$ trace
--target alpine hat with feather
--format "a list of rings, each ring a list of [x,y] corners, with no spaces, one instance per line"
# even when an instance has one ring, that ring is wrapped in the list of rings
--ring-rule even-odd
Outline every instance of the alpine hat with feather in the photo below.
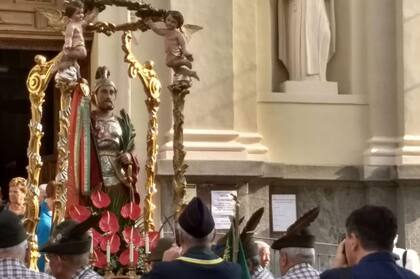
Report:
[[[315,238],[310,232],[308,228],[311,223],[316,219],[320,211],[320,207],[315,207],[307,212],[297,220],[293,224],[289,226],[285,234],[274,242],[271,246],[272,249],[279,250],[283,248],[291,247],[306,248],[314,248]]]
[[[90,235],[87,231],[92,227],[97,225],[101,216],[99,215],[91,215],[88,219],[81,223],[78,223],[72,220],[67,220],[57,225],[52,234],[49,240],[39,251],[42,252],[55,254],[62,255],[78,255],[83,254],[89,251],[90,249],[92,239]]]
[[[256,233],[257,226],[258,226],[264,213],[264,207],[261,207],[253,213],[247,222],[242,231],[240,235],[240,239],[244,248],[246,258],[248,259],[254,257],[259,257],[258,247],[255,241],[254,237]]]

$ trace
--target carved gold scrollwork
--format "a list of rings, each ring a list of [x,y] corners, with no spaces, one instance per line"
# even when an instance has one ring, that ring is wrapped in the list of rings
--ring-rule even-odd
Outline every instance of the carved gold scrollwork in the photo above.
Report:
[[[102,33],[108,36],[109,36],[116,32],[117,31],[134,31],[138,30],[145,31],[148,29],[147,25],[141,20],[139,20],[135,22],[131,22],[118,25],[113,24],[113,23],[101,21],[96,21],[98,22],[88,24],[87,29],[89,31],[94,31],[98,33]]]
[[[26,210],[24,223],[28,234],[29,249],[28,264],[31,269],[37,270],[37,260],[39,256],[35,231],[38,222],[39,208],[38,198],[39,190],[39,177],[42,165],[42,162],[40,154],[41,140],[43,136],[43,128],[41,123],[42,117],[42,106],[44,102],[45,95],[45,91],[56,69],[56,65],[61,58],[62,52],[50,61],[46,61],[45,56],[37,55],[35,58],[36,65],[31,70],[28,76],[27,83],[27,88],[29,92],[29,97],[31,104],[31,119],[29,124],[30,136],[27,152],[28,160],[27,170],[28,174],[27,184],[28,190],[25,200],[26,204]]]
[[[145,184],[146,194],[144,202],[144,221],[145,231],[151,231],[155,230],[155,227],[153,219],[153,214],[156,207],[153,202],[153,196],[156,192],[155,178],[156,172],[156,166],[158,146],[157,142],[158,128],[157,114],[159,109],[161,84],[157,77],[156,73],[153,68],[153,62],[150,61],[145,63],[144,65],[140,64],[134,55],[131,50],[131,44],[132,36],[130,32],[124,32],[122,36],[122,48],[125,54],[124,60],[129,64],[128,73],[131,78],[138,77],[143,83],[146,95],[146,99],[145,102],[148,110],[149,116],[147,136],[147,156],[145,170],[146,168],[146,180]]]

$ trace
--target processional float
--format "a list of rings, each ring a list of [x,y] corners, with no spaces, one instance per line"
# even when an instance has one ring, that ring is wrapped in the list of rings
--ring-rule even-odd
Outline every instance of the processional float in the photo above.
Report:
[[[145,193],[143,212],[143,235],[145,239],[145,247],[140,249],[142,256],[139,261],[134,262],[132,258],[132,246],[130,242],[130,264],[123,269],[112,267],[107,254],[107,264],[104,269],[106,278],[137,278],[138,274],[145,271],[145,261],[148,255],[149,232],[155,231],[153,216],[155,208],[153,197],[156,192],[155,178],[156,174],[158,122],[157,115],[159,109],[161,84],[154,69],[154,62],[148,61],[143,64],[137,59],[131,49],[132,31],[144,31],[151,29],[156,32],[154,22],[164,20],[168,15],[167,11],[154,9],[151,5],[140,2],[132,2],[125,0],[83,0],[84,8],[101,10],[113,6],[124,7],[134,12],[139,21],[117,25],[107,22],[95,22],[88,25],[87,30],[110,36],[118,31],[122,31],[122,49],[125,55],[124,60],[128,65],[128,74],[130,78],[137,78],[142,82],[146,96],[145,103],[149,114],[147,136],[147,155],[145,167]],[[31,105],[30,136],[27,153],[28,157],[28,173],[27,186],[29,190],[26,199],[26,211],[24,223],[29,235],[29,251],[28,264],[30,268],[37,269],[38,247],[35,233],[39,213],[38,194],[39,178],[42,165],[42,160],[40,154],[41,140],[43,136],[43,128],[41,124],[45,91],[60,65],[65,53],[61,52],[49,61],[44,57],[38,54],[35,58],[36,65],[31,69],[27,81],[27,85]],[[86,80],[78,78],[75,80],[57,80],[56,85],[60,90],[59,127],[57,146],[58,153],[55,178],[56,192],[53,213],[53,225],[57,224],[63,220],[65,216],[67,196],[69,161],[69,134],[70,120],[72,112],[71,107],[75,86],[79,85],[80,89],[85,97],[91,97],[91,91]],[[188,166],[184,163],[185,153],[183,143],[183,110],[186,96],[192,84],[191,77],[199,78],[191,69],[191,63],[185,60],[186,66],[178,64],[172,67],[167,58],[167,64],[175,70],[173,83],[167,87],[171,91],[173,102],[174,134],[173,145],[174,153],[173,162],[174,174],[173,183],[175,195],[176,212],[180,211],[185,204],[185,191],[186,185],[185,172]],[[183,58],[192,61],[192,56]],[[201,29],[192,27],[193,31]],[[92,263],[96,258],[92,257]]]

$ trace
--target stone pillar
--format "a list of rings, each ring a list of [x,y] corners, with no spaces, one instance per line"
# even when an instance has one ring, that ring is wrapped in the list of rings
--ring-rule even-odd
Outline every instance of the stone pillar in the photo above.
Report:
[[[396,51],[395,42],[396,38],[395,17],[395,0],[370,0],[365,2],[365,13],[366,63],[368,76],[367,83],[369,102],[370,139],[368,141],[369,147],[364,153],[364,161],[365,165],[395,165],[395,154],[398,142],[397,136],[397,108],[395,104],[397,83],[396,60]]]
[[[418,182],[401,181],[399,182],[398,197],[397,216],[399,228],[399,242],[403,244],[405,248],[415,249],[418,253],[420,250],[420,209],[418,206],[418,201],[420,198],[420,187],[418,186]]]
[[[397,213],[397,188],[395,182],[385,181],[368,181],[364,183],[366,186],[366,204],[372,204],[380,206],[385,206],[392,210],[393,212]]]
[[[417,16],[420,12],[420,1],[410,0],[401,0],[396,2],[397,10],[397,54],[398,62],[397,66],[398,72],[398,98],[400,111],[399,114],[399,125],[401,136],[399,152],[397,159],[397,163],[401,165],[416,165],[420,164],[420,73],[420,47],[420,33],[418,27],[420,23],[420,17]]]
[[[94,84],[95,78],[95,73],[98,66],[107,66],[111,73],[111,78],[115,83],[118,89],[115,105],[115,112],[118,113],[120,109],[124,108],[131,115],[131,80],[128,76],[127,71],[128,67],[124,60],[124,55],[121,46],[121,33],[117,32],[109,37],[103,34],[99,34],[95,33],[92,49],[91,58],[91,84]],[[105,21],[120,24],[129,21],[129,14],[125,8],[112,7],[107,9],[98,15],[98,21]]]
[[[258,52],[257,43],[259,36],[257,32],[257,10],[260,1],[254,0],[247,1],[235,0],[233,4],[233,64],[234,78],[233,83],[234,87],[233,91],[234,129],[239,132],[239,136],[235,141],[245,148],[247,155],[247,159],[258,160],[266,160],[268,150],[265,146],[261,144],[262,136],[258,133],[257,120],[257,90],[258,86],[257,71],[257,54]]]
[[[263,138],[257,134],[256,119],[256,49],[255,45],[256,35],[256,23],[255,0],[245,3],[239,0],[228,1],[222,0],[211,1],[201,0],[194,0],[176,1],[172,0],[169,8],[181,11],[184,16],[185,23],[200,25],[203,29],[193,35],[188,45],[189,50],[193,53],[194,57],[193,67],[199,74],[201,81],[195,82],[185,102],[184,146],[187,153],[186,159],[206,160],[210,159],[259,160],[265,160],[267,149],[259,143]],[[167,141],[160,149],[160,159],[172,159],[172,130],[167,132]],[[247,20],[243,20],[242,12],[246,13]],[[214,10],[219,10],[215,15]],[[246,42],[245,46],[240,44]]]

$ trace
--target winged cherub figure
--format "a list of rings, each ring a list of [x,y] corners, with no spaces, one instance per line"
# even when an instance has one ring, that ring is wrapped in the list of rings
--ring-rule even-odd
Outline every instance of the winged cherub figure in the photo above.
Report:
[[[164,37],[165,43],[166,61],[166,65],[174,70],[175,75],[183,75],[200,80],[197,72],[192,70],[193,55],[187,49],[187,43],[188,35],[183,31],[184,20],[183,15],[178,11],[173,10],[167,12],[164,21],[166,28],[160,28],[153,22],[151,18],[146,19],[145,22],[151,30],[152,29],[156,34]],[[185,25],[185,26],[191,34],[196,31],[202,29],[201,27],[189,25]]]
[[[64,36],[65,44],[64,42],[63,51],[64,55],[59,66],[59,71],[64,71],[71,67],[75,67],[77,75],[77,77],[80,77],[80,68],[77,62],[79,59],[83,59],[87,57],[87,52],[83,32],[86,25],[94,20],[94,19],[98,14],[98,8],[93,8],[88,14],[84,15],[84,8],[83,3],[79,0],[71,0],[67,3],[64,14],[68,19],[65,30]]]

